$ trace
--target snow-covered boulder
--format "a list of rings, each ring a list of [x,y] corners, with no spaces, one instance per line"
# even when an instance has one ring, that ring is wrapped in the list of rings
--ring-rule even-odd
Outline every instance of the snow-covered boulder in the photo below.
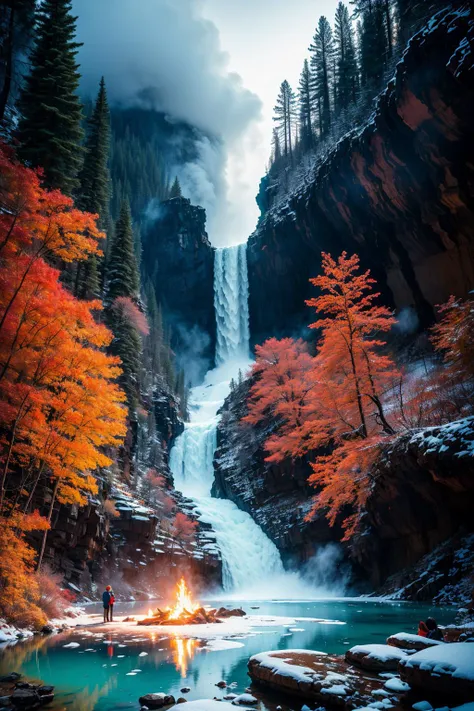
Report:
[[[443,644],[443,641],[434,640],[414,634],[401,632],[390,636],[387,640],[387,645],[388,645],[402,649],[421,651],[421,650]]]
[[[370,677],[357,669],[348,669],[342,658],[315,651],[292,649],[266,652],[252,656],[248,662],[249,675],[255,683],[283,694],[302,699],[308,703],[317,702],[327,709],[350,709],[352,700],[359,702],[374,702],[373,692],[382,690],[385,679]]]
[[[452,643],[439,645],[416,653],[400,661],[399,668],[401,679],[414,688],[420,688],[429,692],[444,694],[448,699],[470,701],[474,700],[474,643]]]
[[[406,657],[407,653],[403,650],[389,645],[377,644],[368,644],[364,645],[356,645],[346,652],[345,657],[346,661],[369,671],[389,671],[396,670],[400,661]]]

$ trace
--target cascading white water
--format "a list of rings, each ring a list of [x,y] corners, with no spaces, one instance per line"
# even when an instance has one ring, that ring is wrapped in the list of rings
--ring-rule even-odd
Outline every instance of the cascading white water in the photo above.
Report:
[[[216,362],[218,366],[230,360],[241,358],[248,359],[249,353],[249,321],[248,298],[248,279],[245,244],[234,247],[217,249],[215,254],[214,303],[217,329]]]
[[[184,431],[177,439],[171,451],[170,464],[176,488],[195,501],[202,520],[212,525],[223,560],[223,582],[225,590],[237,590],[284,572],[282,562],[277,548],[248,514],[242,511],[231,500],[211,498],[211,489],[214,478],[213,458],[216,446],[217,412],[229,392],[231,379],[237,377],[239,369],[245,372],[249,366],[248,282],[245,244],[233,247],[217,249],[215,255],[214,286],[214,300],[217,330],[216,359],[217,367],[207,373],[203,384],[193,389],[191,395],[191,418]]]

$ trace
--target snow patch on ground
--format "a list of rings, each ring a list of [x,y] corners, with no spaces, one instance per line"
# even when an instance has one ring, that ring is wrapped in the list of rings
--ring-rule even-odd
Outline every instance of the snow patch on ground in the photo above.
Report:
[[[33,636],[34,633],[30,630],[20,629],[8,624],[4,619],[0,619],[0,645],[6,643],[10,644],[15,643],[21,639]]]

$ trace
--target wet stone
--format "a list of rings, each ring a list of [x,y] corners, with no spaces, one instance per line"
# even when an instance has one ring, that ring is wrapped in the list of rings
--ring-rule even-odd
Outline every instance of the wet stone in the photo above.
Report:
[[[159,709],[163,707],[171,705],[175,703],[175,698],[171,695],[166,694],[162,693],[151,693],[143,696],[139,698],[139,702],[141,706],[144,706],[148,709]]]
[[[39,707],[41,703],[41,699],[36,690],[32,689],[25,689],[16,689],[13,693],[11,697],[11,702],[16,708],[23,709],[31,709]]]

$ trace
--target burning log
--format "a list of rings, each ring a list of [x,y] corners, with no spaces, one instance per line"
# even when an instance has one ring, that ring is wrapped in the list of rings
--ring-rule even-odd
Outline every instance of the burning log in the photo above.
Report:
[[[244,616],[246,613],[240,608],[230,610],[222,607],[218,610],[214,609],[207,610],[197,603],[193,603],[190,593],[187,588],[183,577],[178,584],[176,603],[173,608],[150,610],[146,618],[137,622],[140,626],[163,625],[189,625],[198,624],[221,623],[223,618],[228,618],[234,616]]]

